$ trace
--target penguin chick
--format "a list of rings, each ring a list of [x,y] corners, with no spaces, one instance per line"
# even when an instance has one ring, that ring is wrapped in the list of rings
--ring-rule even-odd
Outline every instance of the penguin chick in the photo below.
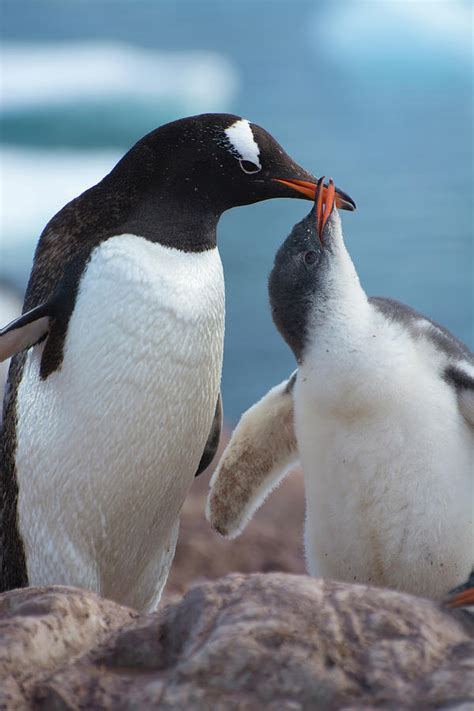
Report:
[[[374,584],[439,599],[467,578],[473,565],[474,417],[474,362],[472,353],[449,332],[407,306],[387,298],[367,298],[343,241],[340,219],[329,190],[324,207],[321,192],[310,214],[295,227],[278,252],[268,285],[274,323],[294,353],[299,367],[292,393],[294,433],[289,426],[291,406],[284,384],[273,390],[243,416],[213,476],[209,497],[208,518],[216,529],[231,536],[240,531],[279,477],[284,475],[290,451],[299,458],[304,474],[306,502],[305,545],[308,572],[341,580]],[[269,457],[266,475],[261,469],[259,453],[271,449],[274,441],[285,454],[280,463]],[[250,412],[256,426],[252,432],[242,426]],[[271,431],[271,443],[261,437]]]

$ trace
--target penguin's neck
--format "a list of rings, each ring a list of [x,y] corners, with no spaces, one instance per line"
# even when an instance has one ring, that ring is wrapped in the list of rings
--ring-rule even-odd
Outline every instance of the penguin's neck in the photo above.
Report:
[[[121,231],[142,236],[150,241],[187,252],[202,252],[216,247],[216,231],[220,213],[212,209],[206,203],[196,199],[191,202],[185,202],[164,191],[145,196],[127,217]]]
[[[300,368],[311,394],[320,407],[329,411],[349,409],[359,411],[362,402],[365,408],[366,395],[377,381],[379,392],[383,392],[383,385],[386,378],[386,364],[391,355],[391,335],[381,326],[360,282],[354,266],[341,240],[331,246],[331,253],[327,255],[326,273],[319,292],[316,296],[307,329],[307,344]]]
[[[358,275],[340,234],[333,238],[326,259],[324,278],[315,298],[309,319],[310,325],[309,331],[312,335],[309,340],[310,351],[321,346],[324,352],[330,346],[340,352],[354,348],[360,340],[365,338],[370,311],[367,296],[360,283]]]

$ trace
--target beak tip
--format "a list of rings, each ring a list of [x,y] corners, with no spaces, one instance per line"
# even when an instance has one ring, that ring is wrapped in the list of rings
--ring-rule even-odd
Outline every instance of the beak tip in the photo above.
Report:
[[[352,199],[347,196],[342,197],[341,195],[336,193],[338,198],[337,205],[338,209],[342,209],[348,211],[355,211],[357,208],[356,203]]]

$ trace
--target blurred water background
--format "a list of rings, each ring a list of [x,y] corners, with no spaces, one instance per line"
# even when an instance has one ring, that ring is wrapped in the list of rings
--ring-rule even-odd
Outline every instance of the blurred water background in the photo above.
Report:
[[[358,212],[343,214],[346,241],[368,294],[395,296],[437,319],[473,348],[472,131],[472,5],[470,1],[356,0],[325,2],[297,0],[2,0],[1,110],[0,114],[1,278],[23,289],[29,274],[34,247],[45,222],[66,202],[100,179],[138,138],[156,126],[184,115],[206,111],[226,111],[240,114],[268,129],[297,161],[317,175],[329,175],[358,202]],[[223,391],[226,420],[236,422],[241,412],[294,369],[293,357],[272,326],[265,283],[278,245],[310,206],[302,201],[273,201],[231,211],[224,216],[219,226],[219,244],[226,275],[227,312]]]

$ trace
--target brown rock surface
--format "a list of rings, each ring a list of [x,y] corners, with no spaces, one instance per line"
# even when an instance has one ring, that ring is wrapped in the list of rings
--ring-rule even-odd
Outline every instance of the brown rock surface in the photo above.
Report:
[[[138,614],[92,593],[59,586],[53,586],[48,588],[29,588],[11,591],[0,595],[0,708],[15,709],[24,708],[23,702],[36,680],[96,647],[114,631],[138,619]]]
[[[390,591],[283,574],[235,575],[193,587],[179,603],[170,603],[151,616],[141,616],[87,592],[57,588],[16,591],[1,596],[0,685],[3,691],[3,709],[185,709],[191,711],[271,710],[364,709],[468,709],[474,707],[474,650],[473,627],[466,614],[445,612],[433,602]]]

